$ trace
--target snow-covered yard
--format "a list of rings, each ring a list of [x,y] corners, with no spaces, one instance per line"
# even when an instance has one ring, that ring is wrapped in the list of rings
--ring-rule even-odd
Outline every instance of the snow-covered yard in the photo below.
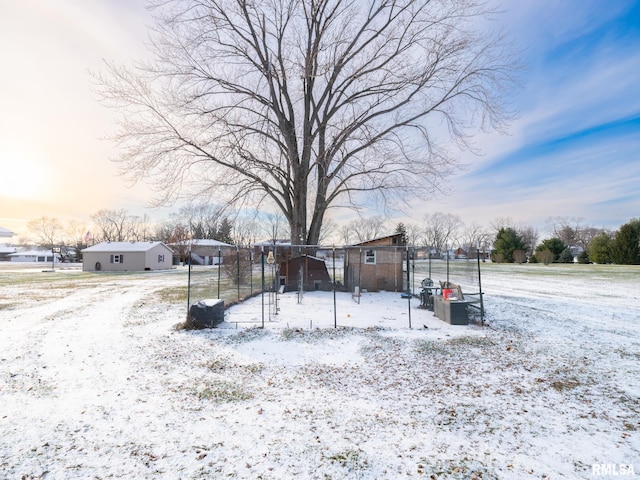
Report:
[[[597,472],[640,474],[640,271],[638,267],[510,265],[487,265],[482,278],[488,326],[449,326],[418,307],[395,293],[364,294],[359,305],[347,294],[337,294],[335,319],[332,293],[306,293],[299,304],[296,293],[282,294],[277,317],[267,299],[265,329],[261,329],[263,299],[259,296],[229,310],[222,328],[202,331],[175,331],[174,326],[185,319],[186,304],[167,301],[162,292],[186,282],[184,269],[160,273],[111,275],[62,270],[50,273],[1,265],[0,270],[0,478],[216,478],[280,479],[515,478],[601,478]]]

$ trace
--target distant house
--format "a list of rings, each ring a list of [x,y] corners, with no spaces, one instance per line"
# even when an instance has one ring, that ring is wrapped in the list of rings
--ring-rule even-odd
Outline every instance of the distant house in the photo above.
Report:
[[[11,231],[1,226],[0,227],[0,238],[10,238],[14,236],[14,233]]]
[[[168,246],[161,242],[103,242],[82,250],[83,258],[83,271],[137,271],[171,269],[172,265],[173,252]]]
[[[580,255],[584,252],[583,248],[579,246],[570,246],[569,248],[571,253],[574,258],[574,262],[578,263],[578,259]]]
[[[290,240],[267,240],[263,241],[257,242],[252,245],[255,259],[259,260],[262,254],[268,256],[269,252],[272,251],[280,257],[283,252],[287,252],[286,255],[291,255],[292,249]]]
[[[316,290],[330,290],[332,287],[331,280],[324,260],[310,255],[303,255],[280,262],[279,267],[279,276],[280,286],[284,285],[290,291],[298,291],[301,283],[305,291]]]
[[[404,290],[403,262],[405,249],[402,243],[402,234],[399,233],[356,244],[347,248],[345,256],[345,287],[353,292],[355,287],[359,287],[360,291],[400,291]]]
[[[235,249],[235,246],[217,240],[209,239],[194,239],[191,244],[192,260],[195,263],[203,265],[216,265],[222,262],[222,257],[231,249]]]
[[[455,259],[467,259],[467,251],[460,247],[460,248],[455,249],[453,253]]]
[[[192,239],[169,245],[178,257],[180,261],[188,262],[189,254],[191,250],[191,258],[192,264],[201,265],[215,265],[222,263],[222,259],[226,253],[231,249],[235,249],[235,246],[217,240],[209,239]]]
[[[0,261],[9,261],[12,259],[8,256],[17,252],[17,248],[14,246],[6,245],[2,244],[4,245],[0,245]]]
[[[26,251],[20,251],[13,253],[7,255],[11,262],[21,262],[44,263],[60,263],[60,255],[56,253],[55,255],[51,250],[28,250]]]

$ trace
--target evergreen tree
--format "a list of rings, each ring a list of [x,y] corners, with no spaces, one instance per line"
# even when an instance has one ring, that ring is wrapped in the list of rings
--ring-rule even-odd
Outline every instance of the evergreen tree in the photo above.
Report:
[[[606,232],[603,231],[592,240],[589,245],[588,251],[590,260],[599,264],[608,264],[612,262],[611,256],[612,240],[611,236]]]
[[[559,263],[572,263],[574,262],[574,258],[572,253],[571,252],[569,247],[566,247],[560,254],[558,258]]]
[[[403,223],[399,223],[396,228],[395,234],[401,234],[401,245],[407,245],[408,241],[407,240],[407,231],[406,227]]]
[[[555,238],[545,239],[535,248],[536,256],[543,252],[547,249],[553,253],[553,262],[558,261],[560,255],[567,246],[563,243],[561,239],[554,237]],[[538,260],[542,260],[539,257]]]
[[[217,228],[215,239],[224,243],[233,244],[232,232],[233,226],[229,220],[225,216],[220,222]]]
[[[494,243],[493,258],[499,261],[510,263],[514,263],[514,257],[513,255],[516,250],[525,250],[526,247],[522,239],[515,230],[509,227],[510,228],[501,228],[498,232]]]
[[[640,265],[640,219],[634,219],[622,226],[616,234],[612,244],[611,254],[613,262],[617,264]]]
[[[588,264],[590,263],[590,259],[588,253],[585,251],[583,251],[578,255],[577,260],[579,264]]]

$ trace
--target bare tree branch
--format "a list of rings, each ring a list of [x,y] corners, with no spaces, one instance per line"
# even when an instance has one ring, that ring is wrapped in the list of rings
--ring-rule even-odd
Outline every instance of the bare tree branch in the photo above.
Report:
[[[502,39],[482,32],[479,23],[489,12],[476,0],[285,0],[260,2],[245,0],[155,0],[156,30],[150,48],[154,61],[138,64],[133,72],[108,64],[108,74],[94,74],[103,103],[123,110],[121,128],[115,139],[123,150],[117,161],[121,173],[131,181],[148,180],[158,193],[157,203],[173,202],[181,196],[208,195],[223,203],[255,205],[268,199],[285,216],[294,243],[317,243],[327,209],[347,200],[356,206],[378,194],[390,206],[416,196],[426,198],[443,187],[443,181],[460,166],[449,146],[471,148],[470,137],[477,128],[503,128],[510,118],[502,98],[512,83],[513,66]]]

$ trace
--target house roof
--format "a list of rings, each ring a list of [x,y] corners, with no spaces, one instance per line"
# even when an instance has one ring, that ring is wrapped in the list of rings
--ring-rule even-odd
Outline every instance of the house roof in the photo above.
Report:
[[[166,249],[171,250],[164,243],[157,241],[151,241],[149,242],[102,242],[82,250],[82,252],[107,253],[115,252],[119,253],[132,252],[146,252],[160,245],[164,246]]]
[[[5,245],[0,245],[0,253],[3,254],[16,253],[18,250],[15,246]]]
[[[277,240],[264,240],[259,242],[255,242],[253,245],[254,247],[263,246],[273,246],[271,245],[280,246],[291,246],[291,241],[289,240],[279,239],[281,240],[275,239]]]
[[[0,237],[10,238],[10,237],[14,236],[14,233],[11,231],[1,226],[0,227]]]
[[[8,256],[10,257],[31,256],[49,256],[53,254],[51,250],[28,250],[26,251],[21,251],[9,254]],[[58,256],[60,255],[56,253],[57,257]]]
[[[186,245],[190,244],[193,246],[204,246],[219,247],[217,246],[224,247],[232,247],[233,245],[227,243],[212,239],[191,239],[193,240],[188,240],[184,242],[180,242],[177,244],[186,244]]]

